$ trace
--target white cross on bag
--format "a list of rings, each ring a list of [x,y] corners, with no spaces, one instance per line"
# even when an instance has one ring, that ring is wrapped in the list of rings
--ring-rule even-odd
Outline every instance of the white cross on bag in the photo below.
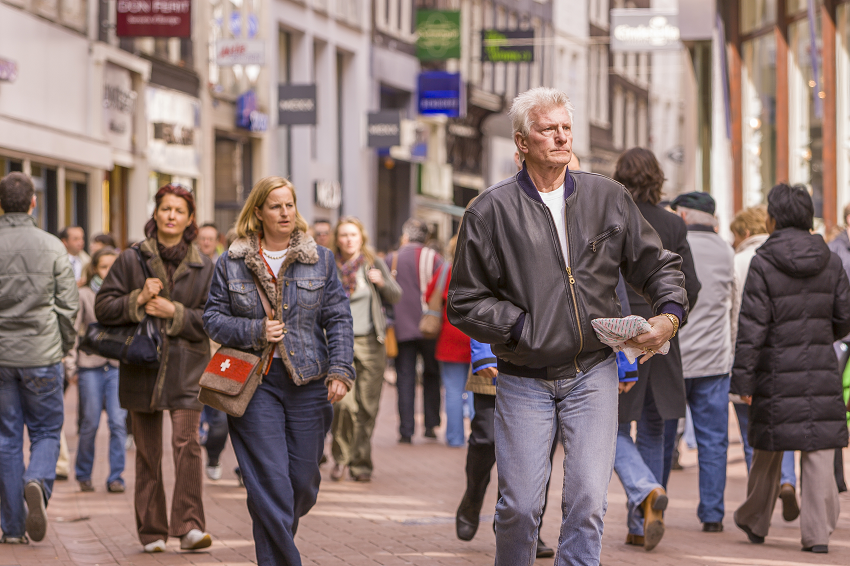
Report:
[[[225,359],[225,360],[220,366],[221,371],[224,372],[229,368],[231,364],[229,359]]]

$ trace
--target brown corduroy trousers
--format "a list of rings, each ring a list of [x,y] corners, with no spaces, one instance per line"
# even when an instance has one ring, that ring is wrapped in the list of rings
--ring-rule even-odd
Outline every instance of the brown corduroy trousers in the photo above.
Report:
[[[172,425],[172,445],[175,473],[175,483],[172,501],[170,528],[168,518],[162,468],[163,440],[163,412],[146,413],[132,412],[133,429],[136,451],[135,507],[137,529],[141,543],[145,545],[158,540],[167,540],[168,536],[181,537],[193,529],[206,530],[202,499],[202,460],[199,433],[200,411],[186,409],[170,410]]]

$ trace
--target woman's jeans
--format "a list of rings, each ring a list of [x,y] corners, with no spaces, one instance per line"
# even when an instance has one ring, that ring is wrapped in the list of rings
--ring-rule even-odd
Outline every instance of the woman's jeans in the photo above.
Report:
[[[75,466],[75,476],[78,481],[91,480],[95,449],[95,441],[101,418],[101,414],[105,409],[110,433],[109,444],[109,461],[110,469],[106,484],[118,480],[123,482],[121,476],[125,468],[126,412],[120,405],[118,395],[119,369],[108,364],[95,368],[78,368],[79,410],[79,441]]]
[[[280,359],[273,359],[271,370],[257,389],[242,417],[228,417],[231,440],[241,470],[247,493],[248,509],[252,519],[257,562],[261,565],[301,566],[302,561],[294,540],[300,517],[304,516],[315,504],[321,479],[319,461],[323,453],[325,436],[330,428],[333,416],[332,405],[327,401],[328,390],[321,378],[298,387],[289,378]]]
[[[466,402],[463,397],[467,380],[469,375],[470,363],[440,362],[441,376],[445,392],[445,406],[447,423],[446,430],[446,443],[452,447],[463,447],[465,442],[464,417],[464,404],[468,402],[470,417],[475,416],[472,401],[473,394],[469,391]]]

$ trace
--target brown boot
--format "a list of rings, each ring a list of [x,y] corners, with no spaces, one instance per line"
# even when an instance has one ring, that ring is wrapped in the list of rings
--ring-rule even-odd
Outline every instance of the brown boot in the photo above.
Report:
[[[779,498],[782,500],[783,516],[783,520],[791,522],[800,516],[800,510],[795,491],[795,487],[791,483],[786,483],[781,486]]]
[[[645,546],[645,540],[644,536],[628,533],[625,543],[629,545],[641,546]]]
[[[665,528],[663,518],[663,512],[666,508],[668,504],[668,498],[665,491],[662,487],[658,487],[651,492],[643,502],[641,506],[644,516],[644,546],[645,550],[649,551],[655,548],[663,537]]]

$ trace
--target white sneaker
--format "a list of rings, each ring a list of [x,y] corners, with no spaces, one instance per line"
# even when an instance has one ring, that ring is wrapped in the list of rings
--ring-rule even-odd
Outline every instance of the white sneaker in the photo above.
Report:
[[[158,553],[166,551],[166,544],[164,540],[160,539],[153,542],[144,545],[144,551],[147,553]]]
[[[207,477],[211,480],[220,480],[222,476],[222,464],[218,464],[214,466],[206,466],[205,470]]]
[[[212,540],[210,535],[197,529],[193,529],[181,538],[181,550],[198,550],[211,546]]]

